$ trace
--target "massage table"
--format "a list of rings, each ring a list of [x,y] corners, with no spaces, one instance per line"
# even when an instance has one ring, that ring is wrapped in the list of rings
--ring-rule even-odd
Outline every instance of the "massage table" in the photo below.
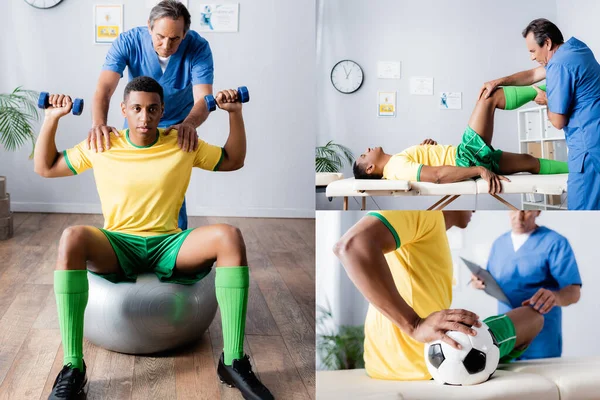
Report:
[[[320,400],[349,399],[386,400],[390,399],[419,400],[459,399],[464,400],[474,399],[481,400],[493,399],[516,400],[577,400],[600,399],[600,357],[590,357],[588,358],[560,358],[530,361],[522,361],[500,365],[490,380],[478,385],[470,386],[459,386],[441,385],[433,381],[398,381],[378,380],[368,377],[364,369],[336,371],[316,371],[316,398]]]
[[[344,197],[343,209],[348,211],[348,197],[362,197],[361,209],[365,210],[367,197],[376,196],[442,196],[441,200],[432,205],[428,210],[441,210],[462,195],[473,195],[488,194],[488,183],[482,178],[447,184],[438,184],[423,182],[395,180],[375,180],[350,178],[337,180],[328,184],[326,188],[326,196],[330,198],[337,197]],[[561,195],[567,191],[567,180],[568,174],[546,175],[518,174],[506,176],[511,182],[502,181],[502,194],[517,194],[530,193],[548,195]],[[509,208],[514,210],[521,209],[509,203],[499,195],[490,195]]]

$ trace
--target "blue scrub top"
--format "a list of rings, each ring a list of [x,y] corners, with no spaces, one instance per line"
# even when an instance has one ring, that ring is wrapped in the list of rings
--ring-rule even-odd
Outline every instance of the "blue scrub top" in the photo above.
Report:
[[[575,257],[568,240],[556,232],[545,227],[538,227],[515,253],[510,232],[504,234],[497,239],[492,246],[487,267],[489,272],[496,280],[510,301],[510,305],[499,302],[498,311],[501,314],[521,306],[522,302],[530,298],[541,288],[557,291],[567,286],[575,284],[582,285]],[[551,357],[559,357],[562,352],[562,331],[561,326],[562,314],[561,307],[555,306],[550,312],[544,315],[544,328],[520,358],[529,359]]]
[[[120,34],[112,44],[102,69],[116,72],[123,76],[123,71],[127,65],[129,73],[129,81],[136,77],[143,76],[152,77],[160,83],[164,92],[165,112],[158,126],[165,127],[182,122],[192,109],[194,103],[192,85],[201,84],[212,84],[214,71],[212,53],[208,42],[195,31],[189,30],[180,45],[176,53],[171,56],[163,74],[157,55],[153,47],[151,36],[147,27],[137,27]]]
[[[600,65],[587,45],[577,39],[572,37],[557,50],[546,66],[546,76],[548,107],[549,111],[568,116],[568,122],[564,129],[569,153],[569,169],[571,173],[582,172],[583,164],[586,155],[590,156],[596,169],[600,173]]]

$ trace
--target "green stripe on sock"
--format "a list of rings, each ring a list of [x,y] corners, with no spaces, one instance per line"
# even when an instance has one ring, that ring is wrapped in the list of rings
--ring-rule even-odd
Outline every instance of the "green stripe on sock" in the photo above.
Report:
[[[247,266],[240,267],[217,267],[215,281],[216,295],[220,310],[221,315],[224,347],[224,361],[225,365],[231,365],[234,359],[241,359],[244,355],[243,345],[248,296],[249,278],[249,271]]]
[[[64,353],[63,361],[64,365],[71,363],[73,367],[83,370],[83,336],[84,314],[88,299],[88,282],[86,270],[58,270],[54,272],[54,288]]]
[[[540,158],[539,160],[540,164],[540,170],[539,174],[560,174],[569,172],[567,162],[565,162]]]

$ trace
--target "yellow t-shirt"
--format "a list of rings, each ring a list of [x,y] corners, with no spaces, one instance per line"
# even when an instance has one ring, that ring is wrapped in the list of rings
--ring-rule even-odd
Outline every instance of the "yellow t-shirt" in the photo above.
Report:
[[[92,167],[105,221],[104,229],[117,232],[146,236],[175,233],[181,231],[178,227],[178,215],[190,180],[193,167],[214,171],[218,168],[223,156],[223,149],[200,140],[196,152],[183,152],[177,144],[177,133],[174,129],[167,135],[162,134],[163,129],[159,129],[157,140],[147,147],[139,147],[129,142],[129,130],[120,131],[120,138],[111,133],[111,150],[97,153],[87,149],[85,140],[74,147],[63,152],[67,164],[74,174],[80,174]]]
[[[415,311],[422,318],[436,311],[449,308],[452,300],[452,259],[446,233],[444,217],[441,211],[382,211],[370,212],[369,216],[379,218],[389,229],[396,239],[397,249],[384,255],[389,266],[396,286],[400,295]],[[424,344],[414,340],[370,304],[365,323],[364,361],[367,373],[371,378],[393,380],[426,380],[432,378],[427,370],[423,354]]]
[[[392,156],[388,163],[385,166],[383,172],[383,178],[391,180],[399,180],[420,181],[420,173],[423,165],[432,166],[456,166],[456,147],[449,145],[418,145],[407,148],[402,152]]]

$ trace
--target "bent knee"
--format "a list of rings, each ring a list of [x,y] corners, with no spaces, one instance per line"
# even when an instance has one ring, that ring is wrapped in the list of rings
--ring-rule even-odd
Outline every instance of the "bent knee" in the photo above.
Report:
[[[86,226],[70,226],[64,230],[60,238],[59,247],[64,248],[79,247],[85,245],[86,240],[88,236],[88,231]]]
[[[245,248],[244,240],[240,229],[234,226],[226,224],[221,224],[217,226],[217,231],[221,242],[226,245],[241,248]]]

